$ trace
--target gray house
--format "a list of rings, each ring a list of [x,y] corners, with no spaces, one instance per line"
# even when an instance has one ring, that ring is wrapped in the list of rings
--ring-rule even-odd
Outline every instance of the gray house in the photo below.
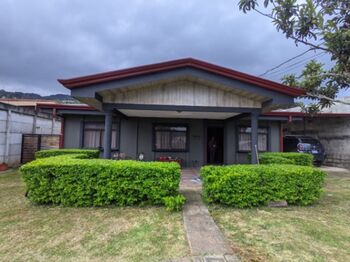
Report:
[[[90,106],[58,107],[58,113],[64,116],[64,148],[101,148],[104,158],[112,158],[115,152],[123,153],[126,157],[136,159],[142,153],[147,161],[169,158],[183,162],[183,166],[200,166],[206,164],[223,164],[242,163],[247,161],[247,153],[252,152],[252,163],[256,163],[256,151],[280,151],[281,147],[280,118],[262,115],[280,106],[287,106],[293,103],[294,98],[303,94],[302,90],[294,88],[198,60],[188,58],[93,75],[61,80],[57,80],[71,91],[71,96]]]

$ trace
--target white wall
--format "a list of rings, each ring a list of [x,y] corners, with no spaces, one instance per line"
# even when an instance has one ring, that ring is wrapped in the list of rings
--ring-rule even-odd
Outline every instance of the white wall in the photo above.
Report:
[[[57,118],[53,121],[52,115],[40,113],[35,113],[34,110],[30,110],[1,104],[0,109],[0,163],[5,163],[11,166],[16,166],[20,164],[21,156],[22,134],[60,134],[61,130],[61,120]]]

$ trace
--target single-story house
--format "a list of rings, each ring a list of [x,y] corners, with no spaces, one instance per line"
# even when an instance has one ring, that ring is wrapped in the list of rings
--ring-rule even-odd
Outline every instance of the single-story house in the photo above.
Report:
[[[150,161],[165,157],[181,160],[185,166],[200,166],[206,164],[229,164],[246,162],[248,153],[252,152],[251,163],[257,163],[257,151],[281,151],[281,121],[286,121],[287,117],[280,117],[263,115],[273,109],[292,105],[295,97],[305,94],[303,90],[286,86],[278,83],[191,58],[188,58],[92,75],[57,81],[70,90],[72,96],[87,105],[74,106],[56,105],[57,112],[64,117],[64,148],[102,148],[104,158],[111,158],[116,151],[136,160],[141,153],[145,160]]]

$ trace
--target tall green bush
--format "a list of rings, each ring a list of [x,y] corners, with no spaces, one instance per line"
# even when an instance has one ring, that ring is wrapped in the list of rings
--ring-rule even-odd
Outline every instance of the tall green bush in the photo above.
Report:
[[[223,166],[206,166],[201,168],[201,175],[203,179],[204,195],[208,202],[217,203],[242,208],[266,205],[270,201],[286,200],[288,204],[297,205],[308,205],[314,203],[320,196],[325,176],[324,172],[318,169],[312,167],[292,165],[280,165],[272,164],[270,165],[245,165]]]
[[[144,204],[165,205],[165,197],[174,197],[179,196],[180,168],[177,163],[146,162],[132,161],[130,160],[120,161],[100,159],[81,159],[81,155],[62,155],[45,158],[40,158],[21,167],[21,171],[28,190],[28,197],[32,202],[40,204],[55,204],[69,206],[100,206],[115,205],[120,206]]]
[[[48,150],[41,150],[36,152],[35,155],[36,159],[64,155],[76,154],[85,155],[87,159],[88,158],[98,158],[100,153],[100,151],[99,150],[89,149],[50,149]]]

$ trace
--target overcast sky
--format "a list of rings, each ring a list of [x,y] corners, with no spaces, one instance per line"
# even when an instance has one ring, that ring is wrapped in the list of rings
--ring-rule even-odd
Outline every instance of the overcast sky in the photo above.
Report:
[[[13,91],[34,92],[44,95],[69,92],[57,82],[56,78],[67,78],[174,59],[192,57],[255,75],[259,75],[268,69],[304,51],[305,47],[296,47],[293,41],[285,39],[274,27],[268,19],[254,13],[244,14],[238,10],[237,0],[226,0],[214,1],[192,0],[181,1],[163,0],[133,1],[109,0],[90,1],[84,0],[52,0],[48,1],[38,0],[0,0],[0,89]],[[302,63],[291,68],[267,76],[269,79],[278,80],[283,74],[300,70]],[[315,55],[311,53],[302,59]],[[324,55],[321,59],[328,60]]]

